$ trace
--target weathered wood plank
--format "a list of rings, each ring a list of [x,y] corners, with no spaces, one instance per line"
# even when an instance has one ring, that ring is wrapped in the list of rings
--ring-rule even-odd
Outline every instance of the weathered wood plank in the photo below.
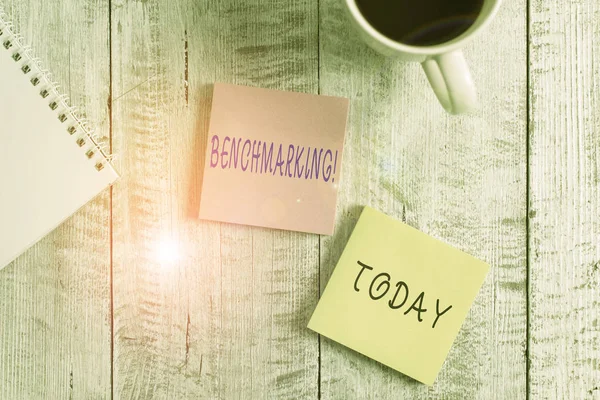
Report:
[[[547,1],[533,0],[531,4],[531,29],[530,46],[531,56],[530,123],[530,315],[530,398],[553,398],[594,399],[600,397],[600,319],[598,315],[600,300],[600,142],[598,134],[600,127],[600,27],[600,5],[596,0],[568,1]]]
[[[256,0],[196,1],[191,0],[163,1],[152,0],[143,2],[112,1],[114,150],[121,155],[119,166],[125,175],[114,191],[114,212],[115,398],[224,398],[316,398],[318,381],[318,339],[304,328],[318,297],[318,236],[197,221],[197,216],[212,83],[221,81],[310,92],[318,91],[317,1],[260,1]],[[180,246],[181,260],[171,264],[158,261],[155,250],[166,235]]]
[[[323,290],[364,204],[369,204],[491,264],[491,271],[455,343],[434,387],[429,388],[327,339],[321,339],[321,399],[449,398],[456,399],[525,398],[526,390],[526,104],[526,1],[507,1],[489,30],[468,47],[466,53],[478,85],[482,107],[475,115],[460,117],[448,116],[438,104],[419,66],[383,58],[367,48],[351,30],[343,12],[341,0],[322,0],[321,5],[321,88],[323,94],[348,96],[352,99],[349,134],[346,144],[336,232],[333,237],[323,239],[321,286]]]
[[[73,217],[6,268],[0,271],[0,399],[29,399],[110,398],[110,341],[110,281],[109,194],[105,193],[86,206]],[[75,105],[86,112],[91,124],[97,127],[99,135],[109,137],[109,127],[107,100],[109,91],[108,1],[74,0],[40,1],[0,0],[0,4],[56,79]]]

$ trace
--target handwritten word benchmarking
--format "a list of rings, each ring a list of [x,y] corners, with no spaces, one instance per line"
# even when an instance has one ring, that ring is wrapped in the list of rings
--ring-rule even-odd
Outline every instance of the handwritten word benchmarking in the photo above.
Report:
[[[209,220],[328,235],[333,234],[336,211],[337,196],[342,174],[344,140],[349,104],[348,99],[227,84],[217,82],[214,86],[210,122],[204,150],[205,155],[199,218]]]
[[[211,137],[210,168],[225,169],[239,169],[244,172],[259,174],[269,174],[282,177],[310,180],[320,180],[334,183],[338,164],[338,150],[303,146],[291,144],[287,145],[270,141],[253,140],[226,136],[222,138],[216,134]]]

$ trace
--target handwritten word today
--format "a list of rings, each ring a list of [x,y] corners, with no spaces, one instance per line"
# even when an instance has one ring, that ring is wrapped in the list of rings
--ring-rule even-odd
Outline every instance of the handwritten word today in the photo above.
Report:
[[[386,296],[391,288],[391,276],[387,273],[383,272],[376,275],[372,278],[368,291],[369,297],[373,300],[379,300]],[[396,290],[392,297],[387,303],[389,308],[393,310],[399,310],[406,304],[409,297],[409,288],[407,283],[403,281],[399,281],[395,284]],[[418,321],[423,322],[421,314],[429,311],[423,307],[425,292],[421,292],[403,314],[407,315],[411,312],[416,312]],[[374,268],[365,264],[360,261],[356,261],[361,268],[354,283],[354,290],[360,293],[359,282],[363,274],[367,270],[373,272]],[[452,304],[440,312],[440,299],[436,300],[436,316],[431,328],[434,329],[440,317],[449,311],[452,307]]]
[[[217,135],[213,135],[211,139],[210,168],[240,169],[251,173],[277,175],[283,177],[311,180],[319,180],[335,182],[338,155],[338,151],[333,151],[329,149],[305,147],[292,144],[288,146],[267,142],[226,136],[222,139]]]

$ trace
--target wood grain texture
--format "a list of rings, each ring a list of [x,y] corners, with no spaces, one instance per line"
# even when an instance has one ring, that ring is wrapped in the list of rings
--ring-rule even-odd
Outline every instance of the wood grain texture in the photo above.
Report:
[[[322,240],[321,290],[325,286],[364,204],[370,205],[491,264],[490,272],[434,386],[430,388],[327,339],[321,340],[321,399],[381,399],[404,398],[489,399],[495,398],[520,399],[526,396],[526,83],[526,1],[506,2],[488,31],[467,48],[466,53],[479,89],[481,108],[475,115],[460,117],[448,116],[438,104],[418,64],[408,64],[381,57],[363,45],[352,31],[342,9],[343,1],[323,0],[321,4],[321,93],[329,95],[342,95],[352,99],[350,125],[345,148],[343,172],[335,235]]]
[[[114,321],[110,310],[110,199],[107,191],[0,273],[0,399],[90,398],[205,399],[397,399],[519,399],[525,397],[528,375],[530,399],[600,399],[600,294],[600,177],[599,102],[600,6],[595,0],[530,1],[530,36],[527,44],[525,0],[506,1],[491,28],[465,50],[480,92],[481,110],[472,116],[450,117],[440,108],[418,65],[383,58],[367,48],[350,28],[339,0],[172,0],[54,0],[0,0],[1,4],[66,91],[108,141],[112,106],[113,147],[122,179],[113,191]],[[307,322],[364,205],[370,205],[490,263],[492,268],[435,384],[431,389],[306,329]],[[197,215],[213,82],[217,81],[350,97],[351,105],[335,234],[328,237],[198,221]],[[180,259],[175,262],[160,261],[160,244],[168,239],[179,245]],[[529,371],[526,365],[527,292],[529,296]],[[114,382],[111,390],[111,322],[114,326]],[[529,93],[529,162],[527,156],[527,98]],[[530,89],[528,94],[526,51],[530,51]],[[527,212],[527,168],[529,172],[529,216]]]
[[[318,378],[318,338],[304,327],[318,299],[318,236],[198,221],[197,217],[212,84],[220,81],[310,92],[318,91],[317,1],[192,1],[116,1],[112,2],[113,95],[114,151],[120,155],[119,167],[124,176],[114,191],[114,398],[175,399],[317,398]],[[161,262],[156,251],[165,236],[179,244],[181,259],[175,263]]]
[[[106,191],[6,268],[0,271],[0,399],[54,399],[83,398],[110,399],[110,279],[109,199]],[[109,126],[107,101],[109,91],[108,1],[78,1],[72,0],[42,1],[0,0],[0,4],[49,70],[73,103],[86,113],[91,125],[97,127],[99,135],[108,138]]]
[[[600,319],[598,311],[600,306],[600,172],[600,83],[600,4],[594,0],[570,1],[545,1],[533,0],[531,4],[530,52],[531,56],[530,123],[530,343],[530,398],[600,399]]]

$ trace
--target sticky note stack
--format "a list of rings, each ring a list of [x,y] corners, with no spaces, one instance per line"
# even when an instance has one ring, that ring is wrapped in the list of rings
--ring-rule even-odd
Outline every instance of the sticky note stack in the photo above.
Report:
[[[309,324],[310,329],[427,384],[432,385],[488,271],[486,264],[379,212],[366,206]],[[336,204],[348,110],[348,99],[279,91],[216,83],[204,166],[204,177],[199,215],[202,219],[322,234],[333,234]]]

